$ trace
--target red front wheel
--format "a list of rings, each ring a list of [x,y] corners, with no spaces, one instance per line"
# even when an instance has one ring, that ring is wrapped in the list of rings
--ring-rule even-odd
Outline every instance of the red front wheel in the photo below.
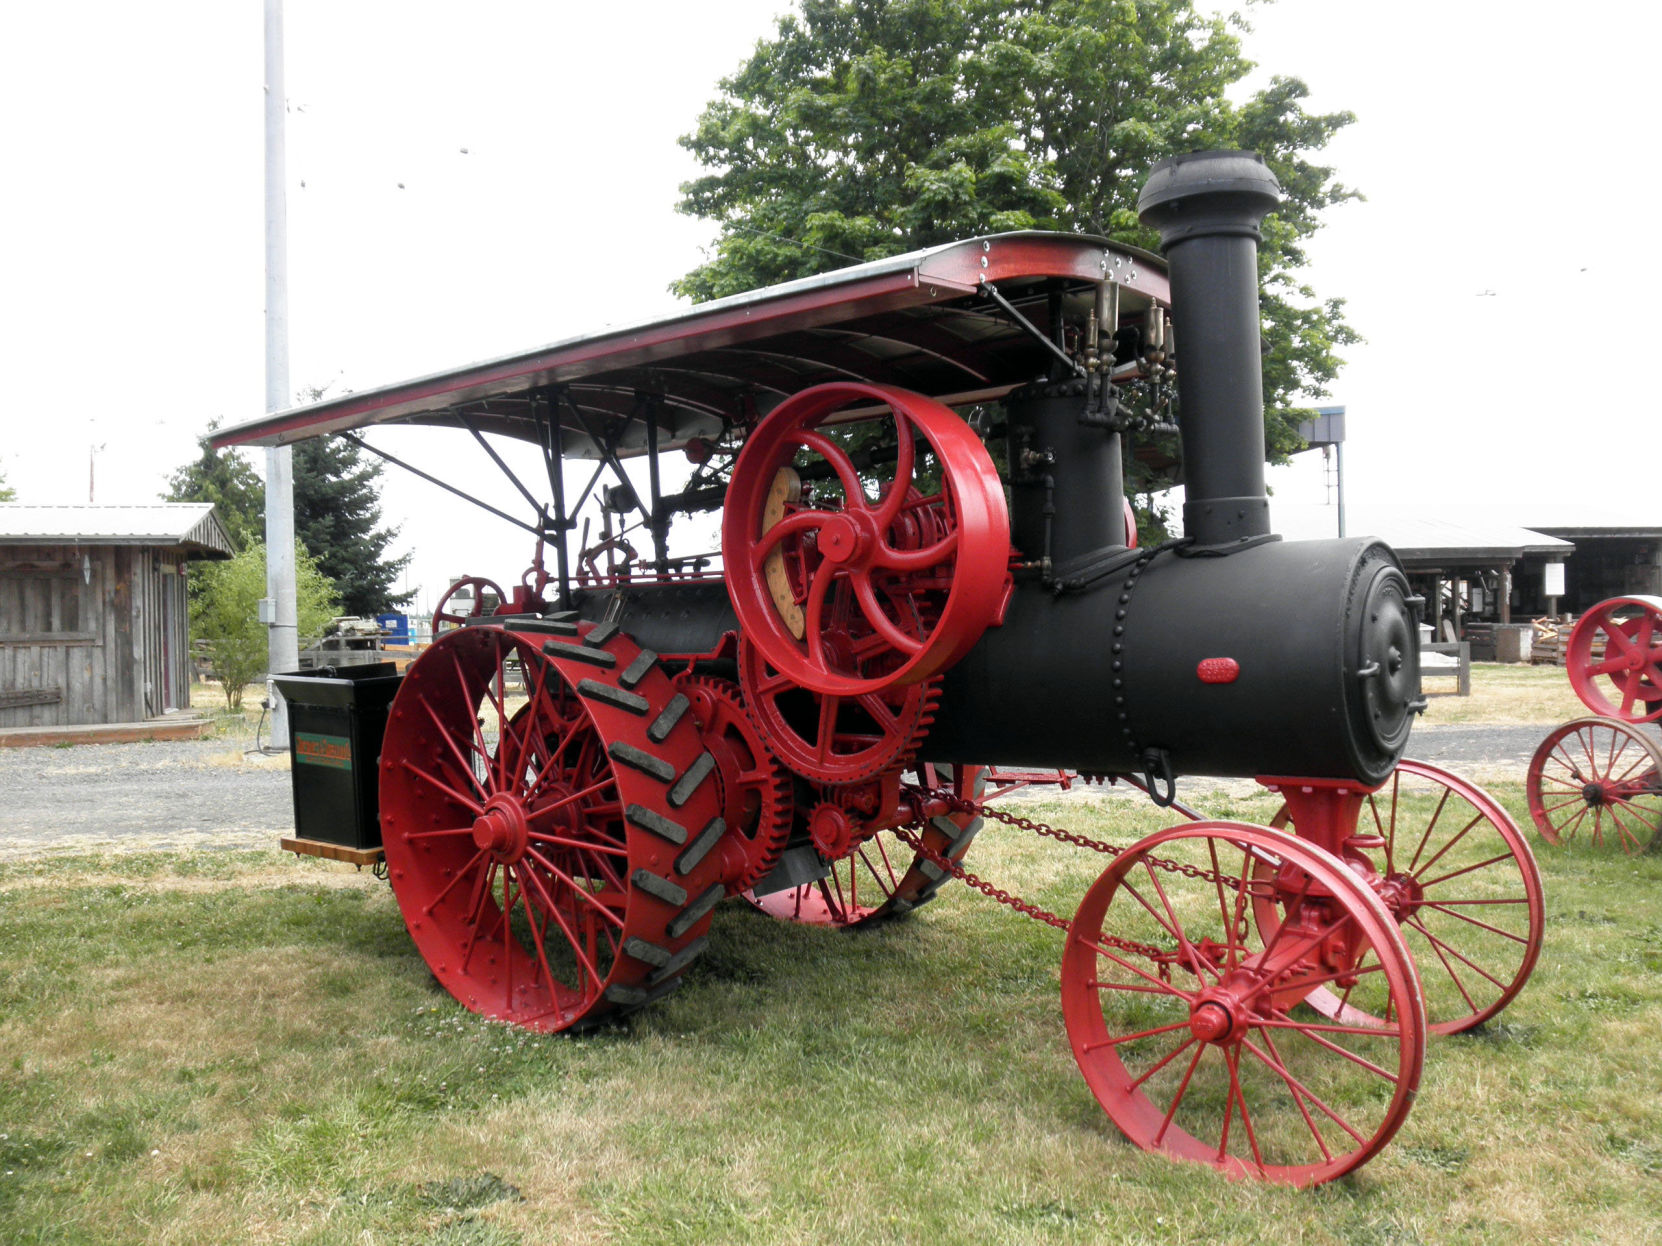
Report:
[[[1426,1027],[1418,977],[1394,921],[1368,886],[1331,854],[1269,829],[1231,822],[1201,822],[1159,832],[1126,849],[1088,891],[1069,930],[1062,967],[1062,1002],[1072,1049],[1094,1096],[1131,1141],[1145,1149],[1214,1166],[1229,1175],[1307,1186],[1339,1177],[1376,1155],[1406,1119],[1421,1075]],[[1313,989],[1343,982],[1383,1024],[1356,1025],[1310,1016],[1295,1005]],[[1250,918],[1251,901],[1262,893],[1273,893],[1287,918],[1266,936]]]
[[[1642,727],[1607,718],[1584,718],[1561,725],[1548,735],[1531,759],[1526,778],[1526,799],[1536,828],[1547,842],[1559,847],[1578,838],[1600,846],[1608,834],[1629,854],[1646,848],[1662,825],[1662,750]]]
[[[1566,654],[1566,665],[1573,689],[1593,713],[1630,722],[1650,722],[1662,719],[1662,597],[1635,595],[1606,600],[1583,615],[1572,630]]]

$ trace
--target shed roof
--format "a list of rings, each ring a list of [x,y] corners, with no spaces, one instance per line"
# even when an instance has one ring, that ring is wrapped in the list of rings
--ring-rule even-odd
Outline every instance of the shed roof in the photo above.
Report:
[[[199,556],[230,557],[236,552],[211,503],[159,503],[139,505],[46,505],[0,503],[0,545],[45,544],[177,546]]]

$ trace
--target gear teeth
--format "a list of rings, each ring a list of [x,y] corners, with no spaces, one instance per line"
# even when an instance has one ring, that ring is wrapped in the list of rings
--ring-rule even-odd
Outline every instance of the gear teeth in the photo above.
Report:
[[[615,655],[608,651],[583,645],[575,645],[559,641],[549,641],[544,644],[543,652],[550,657],[576,660],[607,669],[615,667],[617,659]]]
[[[643,868],[636,869],[631,876],[631,882],[643,892],[673,906],[679,907],[686,904],[688,893],[684,888]],[[673,931],[670,937],[677,937]]]
[[[648,737],[655,743],[662,743],[670,733],[690,707],[690,702],[684,695],[678,692],[649,727],[647,731]]]
[[[688,930],[713,909],[726,893],[725,887],[718,883],[709,887],[668,924],[666,931],[670,938],[679,938]]]
[[[643,716],[650,710],[650,702],[641,696],[586,677],[577,684],[577,692],[589,699],[604,702],[631,713]]]
[[[675,768],[668,762],[623,741],[614,741],[608,748],[608,754],[615,760],[662,782],[669,783],[676,778]]]

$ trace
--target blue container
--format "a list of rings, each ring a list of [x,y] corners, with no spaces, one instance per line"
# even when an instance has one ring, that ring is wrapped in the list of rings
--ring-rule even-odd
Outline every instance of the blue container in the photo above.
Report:
[[[375,616],[378,627],[386,634],[385,639],[391,643],[406,645],[410,643],[410,620],[408,614],[398,613],[388,613]]]

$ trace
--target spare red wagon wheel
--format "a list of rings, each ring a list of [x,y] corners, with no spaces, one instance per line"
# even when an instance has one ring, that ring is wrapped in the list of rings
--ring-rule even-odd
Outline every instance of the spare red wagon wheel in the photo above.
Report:
[[[1606,832],[1612,833],[1629,854],[1649,847],[1662,824],[1662,750],[1642,726],[1603,717],[1589,717],[1565,723],[1548,735],[1532,757],[1526,776],[1526,799],[1535,826],[1547,843],[1560,846],[1580,837],[1602,845]]]
[[[1525,838],[1500,804],[1475,784],[1429,763],[1404,758],[1385,786],[1365,799],[1357,828],[1377,872],[1371,884],[1398,925],[1421,978],[1430,1030],[1441,1035],[1464,1032],[1495,1016],[1522,990],[1540,954],[1544,927],[1544,897],[1539,871]],[[1360,1006],[1345,986],[1322,985],[1303,1000],[1321,1014],[1350,1025],[1381,1025],[1384,1019]],[[1268,939],[1284,919],[1287,897],[1264,885],[1253,897],[1254,916],[1261,934]],[[1262,861],[1253,874],[1257,885],[1273,880],[1276,868]],[[1269,825],[1286,830],[1291,818],[1284,804]]]
[[[1377,1154],[1404,1122],[1421,1076],[1426,1028],[1417,973],[1393,919],[1367,884],[1328,852],[1268,828],[1230,822],[1200,822],[1159,831],[1125,850],[1087,892],[1070,927],[1062,964],[1062,1004],[1073,1052],[1096,1099],[1132,1142],[1145,1149],[1212,1165],[1228,1175],[1306,1186],[1339,1177]],[[1352,976],[1365,1007],[1391,1023],[1364,1026],[1291,1015],[1285,1002]],[[1265,936],[1246,912],[1260,866],[1269,865],[1286,920]]]
[[[1571,631],[1565,659],[1572,687],[1592,712],[1629,722],[1662,721],[1662,596],[1635,595],[1615,598],[1602,602],[1582,616]],[[1602,654],[1595,658],[1594,649],[1602,640]]]
[[[750,435],[735,465],[724,508],[722,548],[727,586],[744,635],[778,673],[804,689],[850,697],[923,682],[963,657],[999,615],[1009,591],[1009,520],[1002,484],[980,437],[952,410],[920,394],[884,385],[840,381],[803,390],[781,403]],[[820,426],[850,406],[879,408],[861,426],[886,425],[894,462],[862,468],[836,432]],[[840,615],[858,617],[858,626],[835,629],[828,625]]]
[[[445,632],[465,625],[469,619],[490,616],[508,599],[500,586],[490,579],[482,577],[464,577],[450,586],[440,599],[433,616],[431,636],[436,639]],[[465,612],[452,607],[452,601],[464,587],[472,590],[472,608]],[[491,604],[487,605],[487,590],[491,596]]]
[[[845,858],[832,863],[828,878],[759,897],[747,891],[744,897],[757,909],[776,918],[806,924],[857,928],[899,917],[931,899],[950,876],[921,853],[915,853],[890,831],[883,831],[857,845]],[[952,813],[934,817],[921,833],[925,847],[953,861],[962,861],[984,820],[975,814]],[[978,800],[986,787],[986,766],[923,766],[919,777],[928,788],[944,787],[963,799]]]
[[[466,1007],[483,1015],[540,1030],[578,1028],[642,1005],[675,987],[683,967],[703,949],[710,910],[727,893],[719,880],[720,801],[708,754],[687,705],[654,659],[608,623],[589,628],[563,636],[491,626],[468,627],[445,635],[413,664],[392,707],[380,761],[380,810],[389,879],[416,946],[442,985]],[[501,693],[504,670],[517,661],[525,672],[525,705]]]

